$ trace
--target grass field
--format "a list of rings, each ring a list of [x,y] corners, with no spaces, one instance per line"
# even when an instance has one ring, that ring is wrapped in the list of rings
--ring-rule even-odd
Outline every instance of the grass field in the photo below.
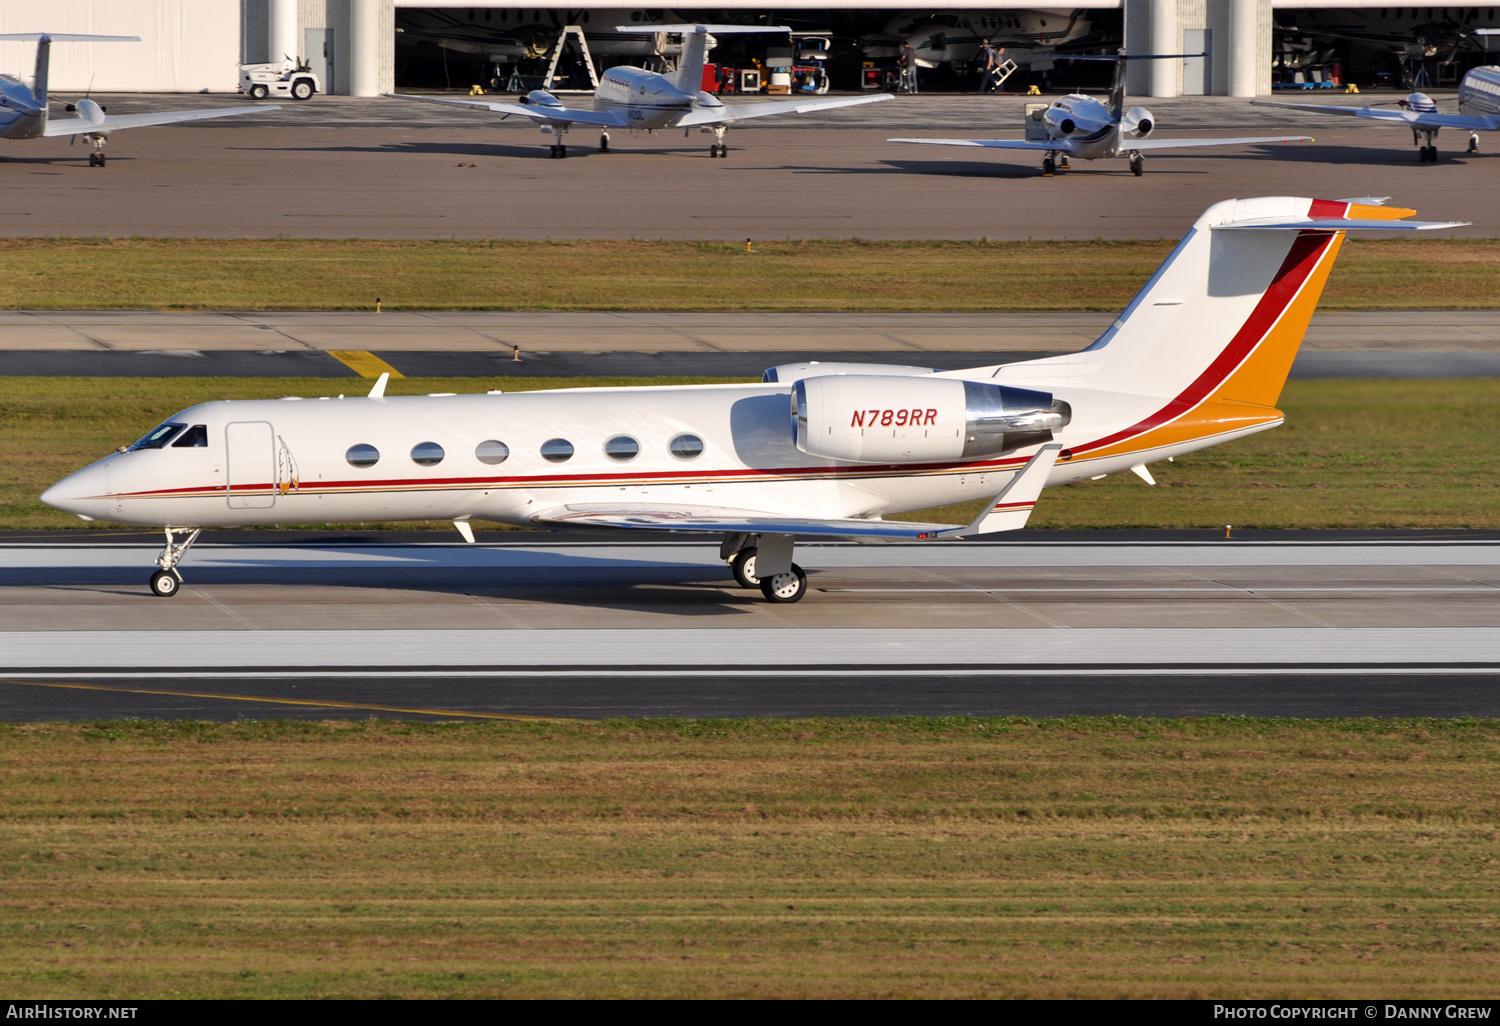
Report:
[[[1047,491],[1030,522],[1035,528],[1221,528],[1227,522],[1243,528],[1500,528],[1500,385],[1488,379],[1466,380],[1292,381],[1281,399],[1289,420],[1280,428],[1153,467],[1159,487],[1149,488],[1128,473]],[[206,399],[338,394],[365,390],[359,379],[250,379],[0,378],[0,425],[10,457],[0,462],[0,529],[95,527],[39,504],[37,497],[48,484],[139,436],[175,411]],[[392,380],[389,394],[482,390],[490,386],[512,391],[553,385],[627,383],[627,379],[412,379]],[[916,518],[968,522],[977,505],[913,514]]]
[[[0,248],[8,272],[0,281],[0,309],[372,309],[378,295],[387,309],[797,311],[1113,310],[1123,306],[1172,248],[1172,242],[874,242],[821,240],[757,244],[753,253],[729,243],[301,240],[4,239]],[[1347,243],[1320,306],[1325,310],[1494,308],[1499,304],[1500,240],[1354,240]]]
[[[0,726],[1,986],[9,998],[568,996],[1492,997],[1500,963],[1495,847],[1500,820],[1500,723],[1475,721],[958,720],[705,721],[442,725],[383,722],[192,724],[150,722]]]

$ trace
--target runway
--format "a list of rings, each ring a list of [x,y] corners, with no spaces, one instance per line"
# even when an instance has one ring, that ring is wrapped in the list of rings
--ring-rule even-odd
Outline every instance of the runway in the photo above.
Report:
[[[1216,539],[1139,532],[1125,540],[1029,537],[999,542],[864,546],[800,544],[797,559],[811,574],[809,598],[794,606],[773,606],[735,587],[711,544],[515,537],[470,548],[438,539],[354,540],[311,534],[225,544],[223,534],[194,549],[182,568],[188,583],[176,600],[154,599],[144,587],[155,544],[141,536],[69,540],[62,533],[0,543],[0,716],[11,720],[136,715],[223,718],[278,716],[546,717],[956,714],[1303,715],[1500,715],[1500,538],[1462,532],[1377,537],[1320,532],[1290,538]]]
[[[1031,154],[889,143],[912,128],[800,130],[769,127],[734,129],[729,160],[710,160],[703,137],[669,133],[616,140],[608,154],[592,150],[597,138],[575,133],[567,160],[551,160],[536,130],[495,123],[462,128],[429,128],[425,105],[407,126],[376,128],[257,127],[224,123],[134,130],[111,138],[107,168],[87,167],[86,150],[57,139],[15,143],[3,149],[0,236],[594,239],[1176,239],[1211,204],[1227,197],[1264,195],[1387,196],[1433,220],[1476,220],[1475,226],[1444,233],[1446,237],[1491,237],[1497,227],[1477,199],[1500,188],[1500,158],[1447,151],[1438,165],[1417,165],[1407,131],[1343,127],[1317,131],[1317,143],[1152,153],[1144,177],[1131,176],[1123,160],[1080,162],[1068,174],[1043,179]],[[973,127],[985,136],[998,130],[984,123]]]

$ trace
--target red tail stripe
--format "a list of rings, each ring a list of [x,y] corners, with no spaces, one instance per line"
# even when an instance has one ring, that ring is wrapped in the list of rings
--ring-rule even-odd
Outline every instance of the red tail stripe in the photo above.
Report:
[[[1168,423],[1190,411],[1216,390],[1256,347],[1279,319],[1317,265],[1334,236],[1332,232],[1312,231],[1299,234],[1272,282],[1245,323],[1215,360],[1184,391],[1155,413],[1127,429],[1086,444],[1071,447],[1075,454],[1107,446]]]

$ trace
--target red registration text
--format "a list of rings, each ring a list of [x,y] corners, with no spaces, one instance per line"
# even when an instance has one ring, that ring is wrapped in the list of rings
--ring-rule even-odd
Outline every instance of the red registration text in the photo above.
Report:
[[[934,425],[938,413],[937,409],[885,409],[855,410],[851,420],[851,427],[928,426]]]

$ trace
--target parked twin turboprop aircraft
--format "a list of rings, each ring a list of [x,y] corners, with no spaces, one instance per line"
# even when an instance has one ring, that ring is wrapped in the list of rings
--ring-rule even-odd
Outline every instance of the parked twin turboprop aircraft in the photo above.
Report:
[[[246,107],[160,112],[109,117],[101,105],[87,97],[66,108],[78,114],[74,119],[48,120],[48,78],[51,42],[139,42],[141,37],[53,33],[0,33],[0,40],[38,42],[33,82],[30,88],[14,76],[0,74],[0,139],[29,139],[42,137],[81,136],[95,147],[89,158],[89,166],[106,166],[103,148],[111,131],[231,116],[278,109],[274,106]]]
[[[1165,149],[1313,141],[1308,136],[1290,136],[1196,139],[1149,139],[1157,124],[1149,109],[1140,106],[1124,111],[1126,63],[1131,60],[1176,59],[1191,55],[1128,55],[1123,49],[1116,57],[1071,56],[1071,60],[1114,60],[1117,65],[1107,103],[1082,94],[1069,94],[1053,102],[1042,115],[1043,130],[1033,139],[1029,125],[1026,140],[898,138],[888,141],[902,143],[1043,151],[1042,172],[1045,177],[1068,168],[1070,156],[1090,160],[1127,156],[1131,172],[1138,177],[1144,172],[1144,152]]]
[[[961,538],[1023,528],[1043,488],[1130,469],[1152,484],[1147,464],[1275,427],[1285,419],[1277,400],[1346,231],[1455,227],[1402,219],[1415,212],[1356,201],[1271,197],[1218,202],[1206,211],[1122,314],[1096,342],[1079,353],[957,371],[856,364],[800,364],[772,368],[760,384],[569,389],[506,394],[385,397],[383,376],[367,398],[209,402],[179,412],[129,447],[70,475],[42,493],[43,502],[84,518],[165,527],[167,543],[150,584],[156,595],[173,595],[182,583],[177,564],[202,527],[450,518],[471,542],[470,517],[523,525],[600,527],[716,534],[738,580],[776,602],[796,602],[806,591],[806,574],[791,560],[796,536],[901,539]],[[883,520],[884,516],[975,499],[990,501],[968,526]]]
[[[1254,105],[1298,109],[1377,120],[1410,127],[1421,162],[1437,162],[1436,137],[1440,129],[1446,127],[1470,131],[1468,152],[1477,152],[1479,145],[1478,132],[1500,130],[1500,66],[1489,65],[1471,69],[1460,82],[1458,93],[1459,114],[1438,113],[1436,103],[1426,94],[1415,91],[1399,102],[1400,110],[1371,107],[1354,107],[1251,100]]]
[[[674,25],[618,26],[618,33],[682,33],[682,52],[676,72],[664,75],[628,65],[606,70],[595,93],[596,110],[569,109],[555,96],[541,89],[530,92],[520,104],[484,100],[392,94],[406,99],[480,107],[506,116],[519,115],[535,121],[544,133],[557,138],[550,148],[552,158],[566,158],[565,134],[574,124],[600,127],[599,151],[609,151],[609,129],[652,130],[697,127],[716,136],[709,156],[728,157],[728,148],[723,139],[730,123],[760,117],[856,105],[892,99],[887,93],[839,98],[810,98],[725,105],[714,95],[702,90],[702,72],[716,33],[790,32],[787,26],[757,26],[686,24]]]

